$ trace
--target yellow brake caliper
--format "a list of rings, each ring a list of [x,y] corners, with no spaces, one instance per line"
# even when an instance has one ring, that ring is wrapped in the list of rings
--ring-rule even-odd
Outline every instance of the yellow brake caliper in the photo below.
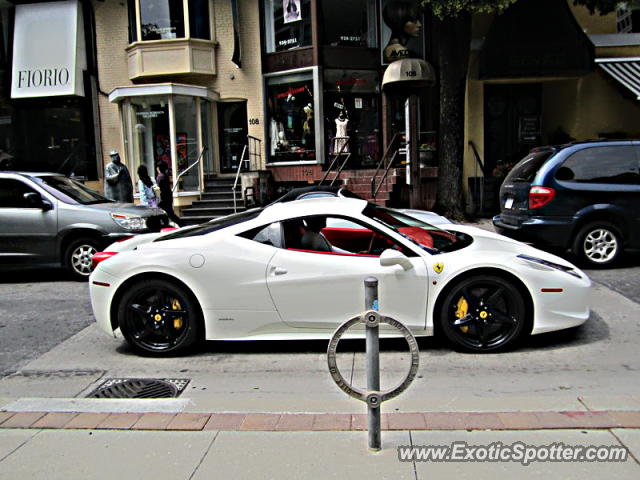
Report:
[[[173,324],[174,324],[174,328],[177,330],[181,329],[183,325],[183,321],[182,317],[179,317],[174,319]],[[175,310],[181,310],[181,306],[178,300],[177,299],[173,299],[172,304],[172,309]]]
[[[467,315],[468,311],[468,303],[464,297],[460,297],[457,304],[457,309],[455,314],[458,319],[462,319]],[[469,328],[467,325],[459,327],[460,331],[465,334],[468,332]]]

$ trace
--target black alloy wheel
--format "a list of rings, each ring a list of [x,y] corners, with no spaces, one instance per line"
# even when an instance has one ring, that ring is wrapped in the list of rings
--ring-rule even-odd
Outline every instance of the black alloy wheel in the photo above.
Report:
[[[131,286],[121,299],[118,309],[118,318],[121,331],[127,342],[137,351],[141,353],[157,355],[170,354],[186,350],[198,341],[202,320],[200,309],[196,301],[190,293],[180,286],[169,281],[158,279],[139,282]]]
[[[494,352],[511,347],[516,343],[523,333],[527,322],[525,302],[522,294],[512,283],[502,277],[490,275],[477,275],[465,279],[456,284],[448,293],[442,305],[438,326],[450,342],[463,350],[474,352]]]

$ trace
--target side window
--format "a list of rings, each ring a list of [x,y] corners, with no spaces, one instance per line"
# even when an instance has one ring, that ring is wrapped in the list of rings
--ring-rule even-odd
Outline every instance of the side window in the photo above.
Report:
[[[577,152],[570,156],[556,172],[557,180],[587,183],[629,184],[640,184],[640,175],[636,153],[636,148],[631,146],[611,146],[609,147],[596,147],[586,148]]]
[[[276,222],[266,226],[259,227],[243,233],[238,236],[258,242],[259,243],[273,246],[277,248],[282,248],[282,232],[281,223]]]
[[[24,197],[24,194],[34,192],[35,194],[35,191],[21,181],[12,179],[0,179],[0,208],[32,208],[27,203]]]
[[[394,248],[406,254],[405,248],[395,242],[388,236],[372,230],[366,226],[346,218],[326,216],[310,216],[290,220],[283,222],[283,230],[285,242],[284,248],[311,252],[358,256],[379,256],[385,249]]]

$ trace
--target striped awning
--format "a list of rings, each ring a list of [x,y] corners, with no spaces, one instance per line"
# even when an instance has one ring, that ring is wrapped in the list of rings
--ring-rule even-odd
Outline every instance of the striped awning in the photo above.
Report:
[[[613,78],[636,96],[636,99],[640,100],[640,57],[634,57],[630,58],[599,58],[594,61]]]

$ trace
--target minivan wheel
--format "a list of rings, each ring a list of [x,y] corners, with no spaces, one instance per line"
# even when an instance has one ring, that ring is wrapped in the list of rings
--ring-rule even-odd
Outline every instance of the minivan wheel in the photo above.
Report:
[[[74,279],[80,281],[86,281],[92,272],[92,264],[91,260],[93,255],[99,251],[101,245],[95,239],[83,237],[75,240],[70,243],[65,250],[64,257],[64,265],[71,274]]]
[[[615,262],[619,257],[622,251],[622,237],[617,228],[611,223],[604,221],[599,221],[590,223],[582,228],[575,237],[572,251],[586,267],[604,267],[609,266]]]

